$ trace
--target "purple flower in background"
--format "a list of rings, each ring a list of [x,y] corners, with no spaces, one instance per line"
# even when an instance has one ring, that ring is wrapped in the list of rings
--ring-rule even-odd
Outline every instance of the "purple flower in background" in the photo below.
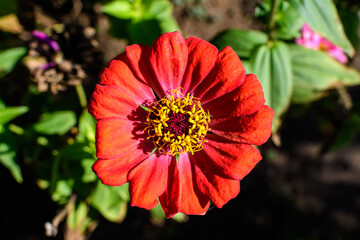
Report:
[[[317,33],[316,33],[306,24],[304,24],[301,31],[302,35],[300,38],[296,38],[295,41],[298,45],[301,45],[307,48],[309,48],[326,52],[336,59],[340,62],[345,64],[348,60],[342,49],[321,36]]]
[[[35,31],[32,31],[32,36],[39,41],[44,43],[48,45],[54,52],[58,52],[60,51],[60,47],[59,47],[58,43],[45,33],[37,30],[33,30]]]

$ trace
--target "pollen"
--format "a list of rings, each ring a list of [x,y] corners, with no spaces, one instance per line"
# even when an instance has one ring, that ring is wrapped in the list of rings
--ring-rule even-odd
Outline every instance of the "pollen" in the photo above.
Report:
[[[209,130],[210,114],[204,111],[199,100],[190,95],[189,93],[184,96],[179,90],[174,90],[159,101],[152,103],[147,110],[148,112],[145,124],[146,124],[145,130],[148,135],[147,139],[151,139],[156,147],[162,153],[174,156],[178,154],[189,152],[192,154],[195,152],[202,150],[202,145],[205,141],[205,136]]]

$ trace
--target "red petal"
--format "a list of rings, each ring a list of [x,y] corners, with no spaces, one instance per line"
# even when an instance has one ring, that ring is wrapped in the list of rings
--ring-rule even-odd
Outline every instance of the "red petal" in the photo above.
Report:
[[[131,206],[137,206],[142,208],[149,209],[155,207],[158,202],[158,198],[165,190],[167,182],[168,170],[170,159],[169,155],[164,155],[156,156],[156,154],[152,154],[150,157],[131,170],[128,176],[129,184],[129,190],[131,198]]]
[[[121,118],[126,119],[140,107],[127,94],[122,88],[115,86],[108,86],[96,85],[88,106],[89,113],[93,115],[95,119],[99,120],[100,119],[111,117],[117,117]],[[144,113],[143,115],[146,115],[146,111],[142,109]]]
[[[181,86],[184,93],[192,92],[197,85],[206,77],[213,67],[215,63],[217,54],[218,54],[218,50],[215,46],[204,40],[195,37],[191,37],[186,40],[189,54],[188,59],[187,65],[184,76],[182,80]]]
[[[215,65],[209,74],[198,86],[194,91],[194,96],[200,99],[203,104],[211,100],[219,97],[233,90],[237,87],[241,85],[244,79],[246,72],[239,58],[236,54],[231,47],[226,47],[217,55],[217,59]]]
[[[176,164],[176,159],[173,157],[172,162],[169,167],[169,171],[167,188],[163,195],[159,197],[163,209],[167,217],[171,217],[180,212],[190,215],[204,215],[209,207],[209,198],[205,195],[201,193],[198,189],[195,181],[194,168],[193,164],[191,163],[187,154],[181,154],[179,157],[178,164]]]
[[[216,141],[211,140],[207,137],[207,142],[203,144],[203,150],[196,153],[197,155],[197,160],[201,166],[206,166],[207,170],[211,173],[218,175],[224,178],[230,178],[240,180],[248,174],[262,158],[259,151],[251,145],[238,143],[224,143]]]
[[[209,111],[212,116],[212,119],[223,118],[233,116],[245,115],[249,115],[259,110],[261,106],[263,106],[265,102],[263,90],[261,85],[256,76],[252,74],[246,76],[243,84],[235,89],[233,91],[213,100],[208,102],[202,106],[205,111]]]
[[[274,111],[264,104],[258,111],[251,115],[232,117],[214,120],[210,120],[209,126],[211,129],[210,131],[226,139],[243,143],[251,144],[256,145],[260,145],[266,142],[270,136],[271,132],[272,124],[272,120],[274,115]]]
[[[151,64],[154,70],[155,75],[157,78],[162,88],[165,93],[170,90],[179,88],[182,80],[187,62],[188,57],[188,53],[187,46],[185,40],[179,32],[172,32],[163,34],[158,38],[154,42],[152,48],[152,53],[150,59]],[[164,96],[158,96],[161,98]]]
[[[115,186],[119,186],[127,182],[128,172],[135,166],[142,161],[147,158],[149,154],[142,151],[135,146],[123,154],[123,156],[119,158],[109,159],[99,159],[93,164],[92,168],[95,173],[101,180],[103,184]]]
[[[195,153],[194,155],[190,155],[190,160],[195,163],[196,180],[200,191],[206,195],[208,195],[211,201],[216,207],[220,208],[226,203],[237,196],[240,190],[240,180],[226,179],[221,177],[217,175],[212,174],[210,170],[207,165],[201,165],[201,161],[199,160],[202,156]]]
[[[122,88],[137,104],[144,104],[144,101],[156,99],[150,87],[145,83],[138,78],[136,76],[133,70],[131,69],[129,60],[125,52],[111,61],[109,63],[99,75],[100,79],[100,84],[110,86],[118,86]]]
[[[132,121],[118,118],[105,118],[98,121],[96,129],[96,149],[98,158],[106,159],[119,157],[124,155],[124,154],[135,146],[141,151],[145,153],[149,153],[154,149],[154,144],[145,140],[146,138],[146,133],[143,132],[144,126],[142,123]]]
[[[138,78],[145,82],[155,91],[158,96],[164,96],[164,93],[158,80],[156,79],[154,71],[151,66],[150,59],[152,49],[149,46],[141,44],[134,44],[126,47],[126,53],[129,60],[131,66]]]

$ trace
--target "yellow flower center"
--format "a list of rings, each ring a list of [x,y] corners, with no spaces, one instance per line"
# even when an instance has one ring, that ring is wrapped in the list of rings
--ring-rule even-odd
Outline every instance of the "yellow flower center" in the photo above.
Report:
[[[160,100],[152,104],[148,109],[145,132],[146,130],[148,134],[147,139],[151,139],[158,150],[165,154],[169,154],[173,156],[182,153],[190,152],[193,153],[202,149],[202,144],[207,141],[204,138],[209,129],[208,124],[210,121],[210,115],[203,110],[200,101],[196,98],[192,97],[189,93],[185,96],[177,90],[173,90],[173,92]]]

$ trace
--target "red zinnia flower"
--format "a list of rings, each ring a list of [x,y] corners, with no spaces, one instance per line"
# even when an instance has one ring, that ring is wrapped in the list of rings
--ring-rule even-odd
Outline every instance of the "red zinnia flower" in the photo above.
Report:
[[[248,174],[261,158],[259,151],[253,145],[263,144],[270,137],[273,114],[273,110],[266,106],[261,85],[255,75],[247,75],[240,60],[232,48],[228,47],[219,52],[216,47],[206,41],[193,37],[185,39],[177,32],[163,34],[154,41],[152,48],[144,45],[133,45],[126,47],[126,52],[118,56],[107,65],[100,75],[100,85],[96,86],[89,104],[89,112],[98,120],[96,128],[96,146],[98,159],[93,166],[93,170],[104,184],[118,186],[128,182],[132,205],[148,209],[155,207],[159,200],[167,218],[179,212],[187,214],[205,214],[211,201],[216,207],[221,207],[239,193],[241,179]]]

